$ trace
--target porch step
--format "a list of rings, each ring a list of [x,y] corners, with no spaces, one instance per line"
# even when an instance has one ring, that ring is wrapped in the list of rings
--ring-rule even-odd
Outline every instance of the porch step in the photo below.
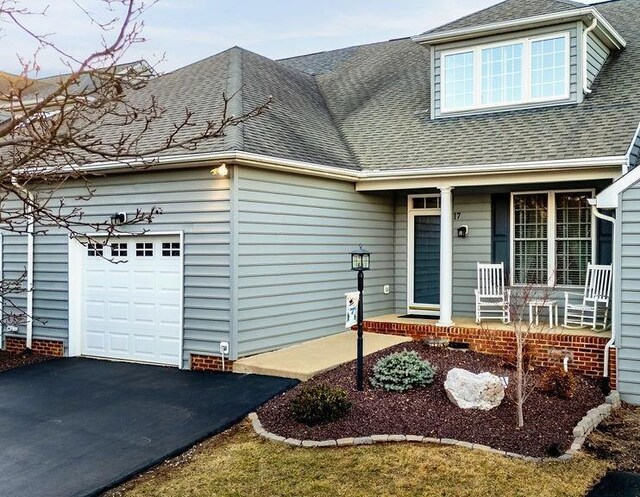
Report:
[[[262,374],[273,376],[298,379],[304,381],[320,373],[334,368],[339,365],[356,359],[356,331],[348,331],[305,342],[278,350],[239,359],[233,363],[233,372],[240,373]],[[364,333],[363,342],[363,348],[365,356],[398,344],[411,341],[410,337],[404,337],[371,333]]]

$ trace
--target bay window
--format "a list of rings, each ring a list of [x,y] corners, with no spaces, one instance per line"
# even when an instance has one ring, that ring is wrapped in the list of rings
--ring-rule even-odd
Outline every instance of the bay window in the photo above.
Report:
[[[444,52],[441,57],[441,84],[442,90],[441,109],[443,113],[483,108],[565,99],[569,99],[569,78],[570,54],[568,32],[538,37],[534,37],[455,50]]]
[[[572,192],[553,192],[515,193],[512,196],[512,283],[518,285],[530,284],[547,285],[577,286],[584,285],[588,263],[593,262],[594,221],[587,200],[593,196],[593,191]]]

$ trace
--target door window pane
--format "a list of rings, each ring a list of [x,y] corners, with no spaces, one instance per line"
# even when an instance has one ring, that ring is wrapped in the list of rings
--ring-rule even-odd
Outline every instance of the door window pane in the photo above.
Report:
[[[440,301],[440,216],[415,216],[414,223],[414,303],[439,305]]]

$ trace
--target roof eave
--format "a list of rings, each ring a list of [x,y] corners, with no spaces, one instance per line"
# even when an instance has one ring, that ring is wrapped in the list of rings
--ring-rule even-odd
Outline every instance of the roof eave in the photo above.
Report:
[[[578,9],[547,14],[508,21],[433,33],[425,33],[412,37],[413,41],[420,44],[427,45],[447,43],[525,29],[533,28],[561,22],[568,22],[580,19],[589,21],[594,18],[598,20],[598,32],[610,48],[619,49],[626,47],[626,41],[594,7],[586,7]]]

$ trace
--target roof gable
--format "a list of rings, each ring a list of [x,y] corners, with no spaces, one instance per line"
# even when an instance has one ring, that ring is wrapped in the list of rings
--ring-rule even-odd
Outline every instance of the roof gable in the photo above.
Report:
[[[497,4],[487,8],[425,32],[424,35],[444,32],[461,29],[481,26],[499,22],[504,22],[542,15],[567,11],[585,7],[587,6],[582,3],[569,0],[506,0]]]

